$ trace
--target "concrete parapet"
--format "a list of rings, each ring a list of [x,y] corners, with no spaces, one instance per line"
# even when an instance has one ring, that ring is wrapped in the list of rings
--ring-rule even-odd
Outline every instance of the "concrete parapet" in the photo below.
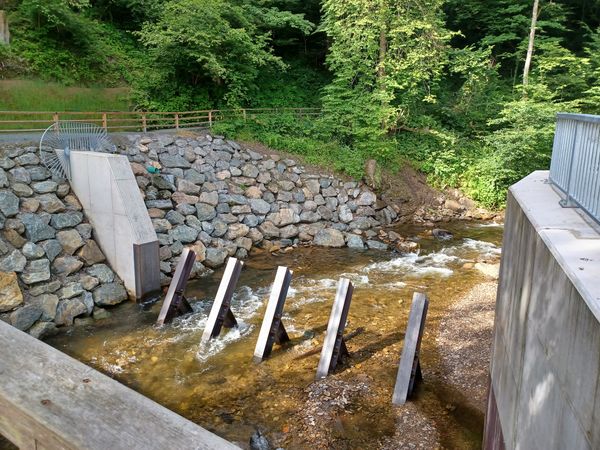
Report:
[[[600,449],[600,364],[600,230],[577,210],[562,208],[559,204],[560,197],[547,182],[548,172],[535,172],[512,187],[509,191],[497,303],[491,372],[491,385],[486,423],[486,449]]]

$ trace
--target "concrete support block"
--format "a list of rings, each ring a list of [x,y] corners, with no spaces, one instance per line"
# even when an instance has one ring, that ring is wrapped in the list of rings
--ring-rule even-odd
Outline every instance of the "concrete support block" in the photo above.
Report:
[[[126,156],[102,153],[71,151],[71,160],[72,177],[71,184],[94,228],[94,235],[113,269],[121,277],[130,296],[140,299],[160,290],[160,278],[158,244],[155,232],[128,160]]]

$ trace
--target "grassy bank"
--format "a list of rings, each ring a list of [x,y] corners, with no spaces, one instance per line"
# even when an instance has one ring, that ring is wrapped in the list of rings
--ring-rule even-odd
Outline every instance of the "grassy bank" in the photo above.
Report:
[[[121,111],[129,109],[129,93],[128,88],[112,88],[90,87],[64,86],[60,84],[33,80],[0,80],[0,111]]]

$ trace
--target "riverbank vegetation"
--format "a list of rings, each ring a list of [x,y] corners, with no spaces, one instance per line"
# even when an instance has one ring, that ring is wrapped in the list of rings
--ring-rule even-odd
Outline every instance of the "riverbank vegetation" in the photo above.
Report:
[[[580,0],[348,0],[343,2],[330,0],[6,0],[12,39],[10,46],[0,45],[0,78],[32,77],[68,85],[97,85],[128,88],[130,108],[172,110],[253,107],[321,107],[322,115],[306,119],[283,115],[252,121],[233,121],[219,125],[219,130],[237,138],[254,139],[277,148],[302,154],[315,161],[327,162],[353,175],[361,175],[364,161],[373,158],[389,169],[410,161],[439,185],[459,187],[486,206],[502,206],[508,186],[532,170],[548,168],[556,111],[600,112],[600,3]]]

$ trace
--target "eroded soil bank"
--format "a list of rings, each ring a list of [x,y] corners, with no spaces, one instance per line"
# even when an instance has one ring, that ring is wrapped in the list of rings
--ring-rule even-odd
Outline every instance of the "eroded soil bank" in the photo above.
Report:
[[[219,271],[190,285],[187,293],[193,300],[194,312],[159,330],[153,326],[160,304],[145,309],[133,304],[118,305],[109,319],[73,329],[71,333],[53,338],[49,343],[245,448],[256,429],[261,430],[273,445],[289,449],[320,448],[480,448],[483,411],[493,311],[494,286],[474,267],[477,262],[496,263],[500,254],[501,227],[478,223],[454,223],[447,226],[455,235],[450,241],[439,241],[428,235],[425,227],[397,227],[396,231],[419,244],[419,253],[398,254],[389,251],[341,249],[303,248],[272,254],[267,252],[249,257],[238,283],[233,308],[241,327],[223,334],[204,352],[198,344],[221,275]],[[413,291],[426,291],[431,300],[422,352],[422,364],[425,380],[414,399],[405,407],[393,408],[390,401]],[[356,286],[346,330],[350,355],[326,381],[313,381],[337,280],[340,276],[350,278]],[[270,359],[258,365],[251,360],[265,304],[277,265],[285,265],[295,270],[283,320],[293,341],[284,347],[276,347]]]

